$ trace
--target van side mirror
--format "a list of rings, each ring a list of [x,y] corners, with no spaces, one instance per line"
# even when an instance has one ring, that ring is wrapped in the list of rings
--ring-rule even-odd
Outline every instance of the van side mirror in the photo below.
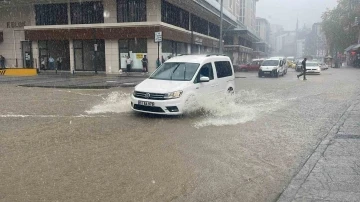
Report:
[[[200,82],[209,82],[210,80],[210,78],[208,77],[201,77],[200,80]]]

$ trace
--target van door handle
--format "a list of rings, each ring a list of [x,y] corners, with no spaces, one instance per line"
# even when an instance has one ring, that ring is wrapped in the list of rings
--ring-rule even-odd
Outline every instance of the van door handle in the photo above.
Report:
[[[214,87],[218,85],[216,85],[211,85],[211,87]]]

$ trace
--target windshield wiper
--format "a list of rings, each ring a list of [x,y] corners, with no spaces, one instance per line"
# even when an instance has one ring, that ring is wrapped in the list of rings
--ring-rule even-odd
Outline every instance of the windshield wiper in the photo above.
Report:
[[[170,80],[172,80],[172,77],[174,73],[178,68],[180,66],[180,62],[176,67],[172,73],[170,77]]]

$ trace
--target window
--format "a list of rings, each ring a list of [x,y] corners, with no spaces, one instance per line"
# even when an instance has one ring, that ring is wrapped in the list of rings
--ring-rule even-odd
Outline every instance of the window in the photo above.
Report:
[[[68,24],[67,5],[68,4],[44,4],[40,5],[35,5],[35,15],[36,25],[59,25]]]
[[[211,80],[215,79],[214,78],[213,70],[212,65],[211,63],[206,63],[208,64],[203,65],[200,70],[198,74],[196,79],[196,83],[199,83],[200,82],[200,78],[203,77],[207,77]]]
[[[117,21],[120,22],[141,22],[146,21],[146,0],[117,0]]]
[[[174,25],[188,30],[189,28],[189,12],[186,11],[169,3],[164,0],[162,0],[161,10],[162,14],[162,21],[166,23]]]
[[[193,14],[191,18],[192,20],[192,30],[199,33],[206,35],[209,35],[208,30],[208,21],[207,21],[204,19],[194,15]]]
[[[209,35],[212,37],[217,38],[221,38],[219,37],[220,35],[220,27],[214,24],[209,22]]]
[[[158,68],[149,79],[167,80],[188,81],[192,80],[193,77],[197,70],[198,70],[199,64],[195,63],[181,63],[170,62],[166,63],[165,63]]]
[[[220,78],[231,76],[233,75],[233,73],[231,65],[229,61],[217,61],[219,62],[215,62],[215,65],[217,73],[217,77]]]
[[[104,23],[104,10],[102,2],[83,2],[81,3],[72,3],[70,4],[71,10],[71,23],[74,24],[89,24],[100,23]]]

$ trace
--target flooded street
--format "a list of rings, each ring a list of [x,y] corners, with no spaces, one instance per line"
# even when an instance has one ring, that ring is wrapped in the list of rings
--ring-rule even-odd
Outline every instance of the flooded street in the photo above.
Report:
[[[16,83],[1,83],[0,88],[0,183],[0,201],[254,201],[276,201],[283,190],[305,162],[316,146],[331,129],[348,107],[353,99],[360,94],[360,69],[348,67],[323,71],[321,75],[309,75],[307,81],[297,80],[295,71],[290,69],[286,76],[278,78],[258,78],[256,72],[236,73],[236,94],[224,100],[208,99],[202,101],[203,110],[198,113],[192,113],[177,117],[170,117],[135,113],[131,111],[129,97],[133,88],[114,88],[102,90],[53,89],[17,87]]]

